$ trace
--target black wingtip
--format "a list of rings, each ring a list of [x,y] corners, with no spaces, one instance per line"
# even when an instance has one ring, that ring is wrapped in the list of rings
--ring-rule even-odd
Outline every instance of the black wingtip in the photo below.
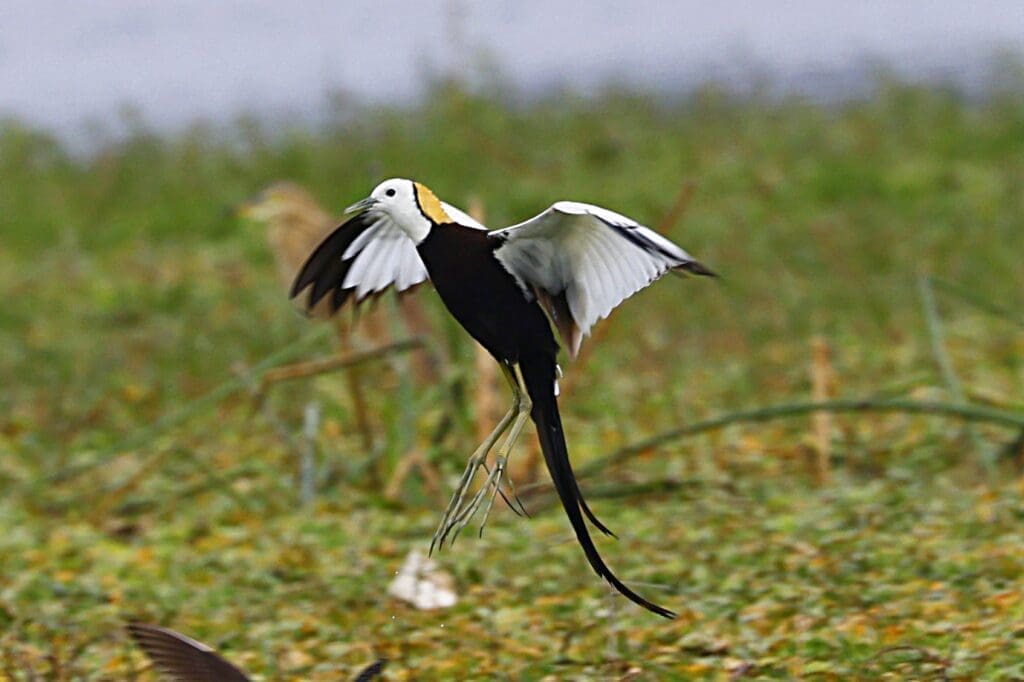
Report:
[[[289,290],[289,298],[294,299],[307,289],[312,288],[308,297],[303,303],[306,309],[311,309],[318,304],[320,300],[336,289],[341,289],[346,275],[354,259],[343,260],[342,256],[353,242],[372,225],[362,213],[351,218],[333,230],[309,255],[295,277]],[[339,300],[335,298],[336,303],[342,304],[348,293],[343,293]]]
[[[354,682],[368,682],[381,674],[388,661],[386,658],[381,658],[376,661],[365,668],[360,672],[354,680]]]
[[[296,298],[306,286],[308,286],[309,282],[302,282],[302,270],[300,273],[293,281],[289,291],[289,300]]]
[[[170,679],[186,682],[250,682],[250,678],[243,672],[208,646],[170,629],[138,622],[128,622],[125,627],[131,637],[158,670]]]
[[[702,276],[714,277],[716,278],[720,276],[708,267],[697,261],[689,261],[679,266],[679,269],[691,274]]]

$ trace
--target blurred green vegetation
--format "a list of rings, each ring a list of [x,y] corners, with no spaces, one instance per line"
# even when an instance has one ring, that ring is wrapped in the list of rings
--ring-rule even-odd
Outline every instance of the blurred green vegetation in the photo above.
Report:
[[[496,512],[482,540],[468,537],[439,557],[457,577],[462,599],[451,612],[418,613],[383,594],[407,549],[426,546],[444,501],[411,479],[396,504],[366,484],[371,461],[392,464],[411,447],[422,447],[451,484],[472,448],[471,408],[463,396],[472,380],[471,350],[427,289],[417,295],[443,330],[431,344],[451,358],[443,386],[411,387],[403,357],[370,366],[379,451],[362,452],[338,375],[274,389],[263,412],[242,391],[205,404],[159,433],[139,430],[181,411],[275,352],[310,358],[332,352],[331,333],[297,315],[287,302],[260,230],[235,218],[232,207],[275,179],[297,180],[337,212],[387,176],[415,177],[458,206],[479,200],[494,228],[519,221],[559,199],[588,200],[656,225],[688,182],[694,191],[671,236],[723,276],[719,281],[667,279],[617,310],[562,405],[573,459],[580,464],[664,429],[743,407],[809,399],[812,337],[822,336],[832,349],[838,395],[953,400],[933,356],[916,280],[934,274],[970,295],[937,291],[947,353],[970,401],[1024,411],[1024,330],[1012,313],[1024,309],[1024,88],[1011,88],[975,103],[941,90],[882,83],[873,98],[827,109],[801,100],[740,100],[710,89],[672,104],[616,90],[595,101],[561,95],[517,107],[449,85],[412,111],[344,106],[321,127],[286,129],[251,121],[164,137],[138,124],[128,138],[80,155],[45,133],[7,121],[0,134],[0,504],[0,671],[46,670],[55,679],[123,677],[142,663],[118,629],[126,616],[161,623],[208,641],[245,668],[268,679],[329,679],[386,654],[392,679],[582,677],[676,679],[766,676],[1017,678],[1024,674],[1024,601],[1021,597],[1024,482],[1004,446],[1017,435],[1005,430],[899,414],[838,416],[833,434],[833,481],[819,486],[811,473],[814,451],[807,419],[736,427],[662,447],[586,482],[585,490],[668,480],[668,492],[592,502],[622,540],[601,543],[608,561],[624,579],[683,615],[669,624],[611,598],[585,564],[560,513],[540,510],[531,521]],[[302,409],[314,399],[324,406],[317,498],[303,507],[295,480]],[[432,440],[447,415],[455,427]]]

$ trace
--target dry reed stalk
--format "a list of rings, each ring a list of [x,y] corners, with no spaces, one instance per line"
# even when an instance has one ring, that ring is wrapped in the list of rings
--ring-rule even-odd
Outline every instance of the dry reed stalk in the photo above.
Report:
[[[812,339],[811,348],[811,365],[812,399],[816,402],[825,402],[835,394],[835,375],[832,360],[832,351],[826,339],[819,334]],[[819,411],[811,416],[816,456],[815,474],[819,484],[827,484],[831,476],[830,466],[832,453],[831,444],[831,437],[833,430],[833,414],[826,411]]]

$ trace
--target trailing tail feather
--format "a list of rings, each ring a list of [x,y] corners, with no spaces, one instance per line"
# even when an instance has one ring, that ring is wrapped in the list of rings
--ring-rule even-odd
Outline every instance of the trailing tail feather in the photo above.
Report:
[[[610,583],[617,591],[636,604],[666,618],[675,618],[673,612],[643,598],[620,581],[602,559],[590,535],[583,516],[584,512],[604,533],[612,534],[595,517],[587,506],[579,489],[570,463],[554,390],[556,372],[554,359],[542,355],[522,356],[519,363],[527,391],[533,402],[531,416],[536,426],[544,458],[557,493],[588,561],[596,573]]]
[[[617,535],[605,526],[590,509],[578,488],[575,478],[573,480],[573,486],[575,489],[577,498],[584,513],[593,524],[603,533],[617,539]]]

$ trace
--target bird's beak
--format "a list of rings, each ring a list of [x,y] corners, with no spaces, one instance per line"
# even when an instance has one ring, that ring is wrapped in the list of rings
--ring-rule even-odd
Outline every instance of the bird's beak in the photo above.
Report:
[[[372,208],[379,203],[379,200],[371,196],[359,201],[345,209],[345,214],[351,214],[363,212]]]

